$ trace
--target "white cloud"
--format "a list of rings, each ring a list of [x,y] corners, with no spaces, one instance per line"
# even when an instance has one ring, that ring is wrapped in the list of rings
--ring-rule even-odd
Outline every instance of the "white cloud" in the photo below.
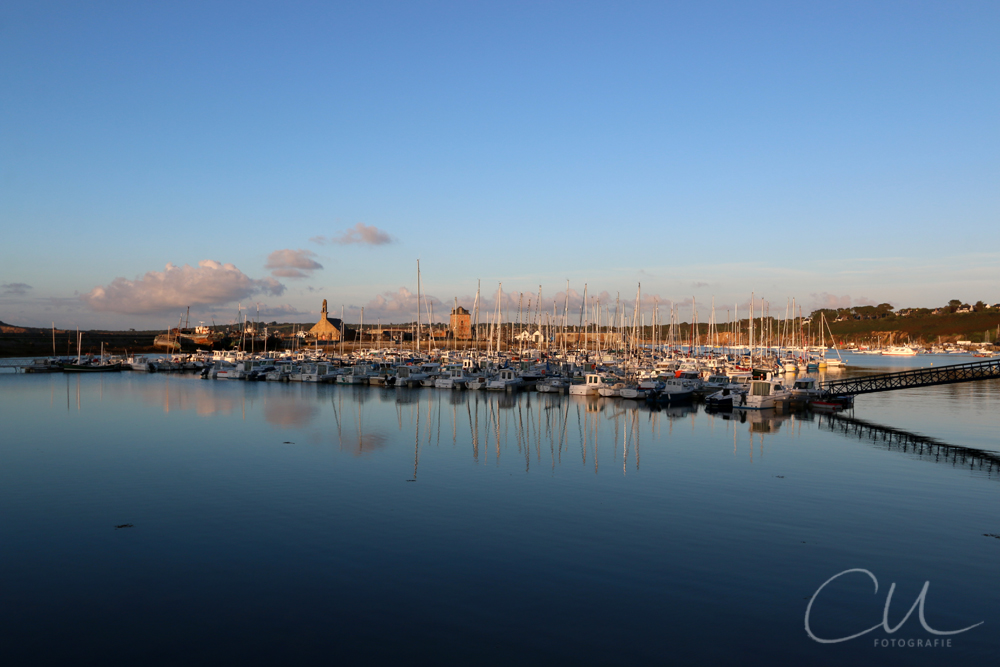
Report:
[[[201,260],[197,268],[186,264],[180,267],[168,263],[165,270],[161,272],[152,271],[135,280],[118,277],[105,287],[98,287],[79,297],[94,310],[131,314],[145,314],[162,312],[177,308],[222,305],[247,298],[254,294],[261,293],[277,296],[284,292],[285,286],[273,278],[255,279],[249,277],[232,264],[225,264],[212,260]]]
[[[329,243],[344,245],[351,244],[382,245],[392,243],[394,239],[386,232],[373,225],[368,226],[360,222],[353,227],[347,230],[341,235],[333,237],[317,236],[309,239],[315,243],[322,245]]]
[[[298,250],[284,249],[272,252],[269,256],[265,267],[271,269],[274,276],[289,278],[306,278],[314,271],[324,267],[311,258],[317,256],[312,251],[300,249]]]

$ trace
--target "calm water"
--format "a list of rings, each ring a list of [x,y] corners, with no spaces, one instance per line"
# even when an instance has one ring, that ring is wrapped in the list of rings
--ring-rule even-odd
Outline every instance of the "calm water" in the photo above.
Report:
[[[712,416],[697,408],[656,411],[625,401],[588,401],[566,396],[208,381],[190,375],[0,375],[0,663],[5,664],[662,664],[986,664],[1000,649],[1000,538],[1000,458],[935,445],[905,433],[964,448],[996,450],[1000,385],[992,381],[858,397],[853,422],[809,415]],[[880,624],[891,584],[890,628],[901,621],[928,580],[924,620],[940,632],[984,624],[951,638],[951,647],[876,647],[881,640],[935,640],[914,613],[893,635],[882,629],[836,645],[816,643],[805,633],[805,608],[823,582],[850,568],[865,568],[878,578],[878,593],[866,575],[855,572],[834,580],[814,599],[810,628],[819,638],[845,637]],[[893,361],[875,357],[857,362],[910,367],[970,360],[927,357]]]

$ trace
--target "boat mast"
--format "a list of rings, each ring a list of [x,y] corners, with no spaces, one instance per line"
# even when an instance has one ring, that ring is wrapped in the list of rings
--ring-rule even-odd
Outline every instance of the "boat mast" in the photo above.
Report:
[[[501,352],[502,344],[503,307],[502,284],[499,282],[497,303],[496,322],[497,343],[496,350],[498,354]]]
[[[481,280],[477,278],[477,290],[474,305],[475,332],[474,337],[477,353],[479,350],[479,344],[478,346],[479,339],[478,335],[480,322],[479,321],[479,308],[480,298]]]
[[[601,354],[601,315],[600,298],[597,296],[596,303],[596,312],[597,312],[595,324],[595,329],[596,339],[595,348],[598,360],[600,360]]]
[[[541,310],[540,312],[542,297],[542,285],[539,285],[539,290],[537,299],[536,303],[535,324],[536,327],[539,332],[541,331]]]
[[[421,331],[420,320],[420,312],[421,308],[420,295],[421,286],[420,281],[420,263],[418,258],[417,261],[417,331],[416,350],[419,354],[420,348],[419,343]]]
[[[825,316],[823,320],[826,325],[827,329],[831,335],[831,340],[834,348],[838,355],[838,359],[842,359],[836,341],[835,336],[833,335],[828,322],[825,322]],[[1000,329],[1000,327],[997,328]]]
[[[623,347],[621,339],[622,328],[619,320],[620,292],[616,292],[616,304],[614,318],[611,324],[612,334],[616,342],[619,352]],[[616,336],[614,331],[616,327],[618,330],[618,335]]]
[[[692,357],[695,353],[695,346],[698,340],[695,333],[698,323],[697,318],[696,299],[693,295],[692,300],[692,313],[691,336],[691,345],[689,351]]]
[[[567,285],[565,295],[564,314],[563,321],[562,351],[565,356],[567,349],[567,342],[566,338],[568,323],[569,286],[569,279],[567,279]]]
[[[433,330],[433,303],[430,299],[426,305],[428,309],[428,355],[432,354]]]
[[[521,332],[521,320],[522,306],[523,292],[519,292],[518,310],[517,317],[517,322],[518,336]],[[523,336],[518,347],[519,351],[519,355],[523,355]],[[529,300],[529,311],[530,309],[530,298]]]

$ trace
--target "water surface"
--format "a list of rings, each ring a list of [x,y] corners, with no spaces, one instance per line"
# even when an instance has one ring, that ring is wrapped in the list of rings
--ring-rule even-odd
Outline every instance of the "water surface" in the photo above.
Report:
[[[805,414],[709,415],[699,408],[652,411],[642,404],[561,396],[199,380],[196,376],[127,374],[0,376],[0,416],[5,429],[0,448],[0,656],[5,664],[257,664],[317,662],[475,664],[844,664],[982,664],[996,655],[1000,572],[1000,527],[996,435],[1000,387],[995,381],[859,396],[852,422]],[[986,623],[952,638],[951,648],[875,647],[876,639],[933,639],[914,615],[893,635],[882,630],[839,644],[817,644],[804,632],[805,607],[822,582],[849,568],[866,568],[878,578],[879,590],[863,574],[846,575],[828,586],[813,604],[812,629],[821,638],[843,637],[880,623],[889,586],[896,583],[889,621],[898,624],[927,580],[926,622],[939,631]]]

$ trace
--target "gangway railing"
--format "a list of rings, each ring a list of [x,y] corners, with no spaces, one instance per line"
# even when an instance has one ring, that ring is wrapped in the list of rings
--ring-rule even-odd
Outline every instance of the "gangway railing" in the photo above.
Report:
[[[899,372],[870,375],[826,382],[820,386],[831,395],[854,395],[928,386],[941,385],[989,379],[1000,379],[1000,359],[991,359],[984,361],[925,368]]]

